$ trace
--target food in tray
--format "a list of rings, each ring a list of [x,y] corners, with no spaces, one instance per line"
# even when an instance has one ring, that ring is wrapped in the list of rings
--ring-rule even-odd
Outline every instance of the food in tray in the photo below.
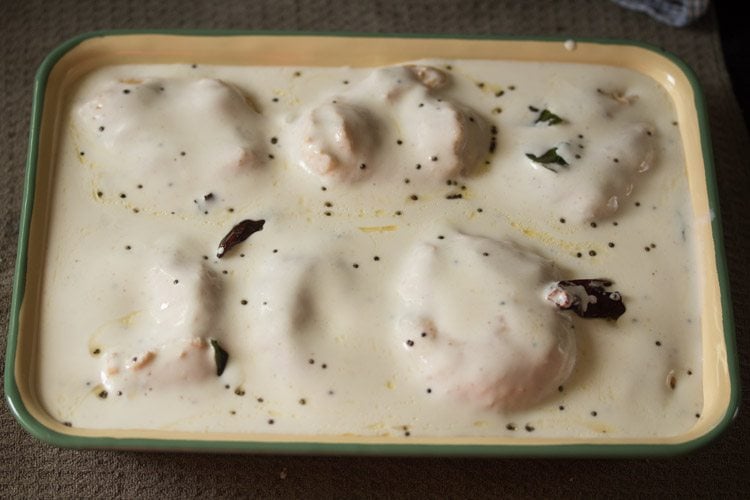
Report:
[[[576,354],[575,337],[570,319],[545,303],[540,291],[555,277],[556,271],[550,262],[509,242],[471,236],[450,231],[440,242],[419,242],[406,256],[398,289],[405,311],[397,333],[403,340],[409,357],[425,387],[438,396],[444,395],[474,406],[501,409],[527,407],[549,395],[565,382],[574,366]]]
[[[629,70],[597,66],[465,60],[428,60],[380,68],[232,67],[176,64],[100,67],[76,85],[59,154],[50,236],[55,248],[47,256],[40,341],[39,396],[53,417],[74,427],[265,433],[419,436],[629,436],[676,435],[693,425],[702,407],[700,321],[693,262],[692,222],[678,129],[669,97],[656,82]]]

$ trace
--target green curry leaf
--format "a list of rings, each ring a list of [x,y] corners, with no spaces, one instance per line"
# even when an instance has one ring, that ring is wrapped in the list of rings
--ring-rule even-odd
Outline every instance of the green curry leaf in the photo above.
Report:
[[[543,109],[539,116],[535,121],[535,123],[546,123],[551,126],[552,125],[556,125],[564,122],[564,120],[559,116],[553,113],[547,109]]]
[[[545,168],[557,173],[557,170],[548,166],[552,164],[557,165],[564,167],[568,167],[568,164],[562,157],[557,154],[557,146],[548,150],[540,156],[535,155],[527,152],[526,156],[533,161],[540,164]]]

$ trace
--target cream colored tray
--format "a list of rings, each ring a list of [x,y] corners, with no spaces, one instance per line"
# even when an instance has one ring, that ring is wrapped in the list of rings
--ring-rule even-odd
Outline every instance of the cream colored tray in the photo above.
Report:
[[[738,378],[734,347],[732,316],[718,208],[717,191],[704,104],[694,73],[677,58],[652,47],[622,41],[578,40],[573,44],[561,39],[489,39],[389,36],[217,33],[100,33],[81,36],[60,46],[45,61],[37,74],[28,163],[8,345],[5,384],[7,399],[20,423],[34,436],[58,446],[88,448],[166,449],[284,453],[529,455],[550,456],[674,454],[690,450],[715,438],[730,422],[738,406]],[[54,248],[54,241],[48,241],[47,228],[54,185],[61,112],[75,82],[90,71],[109,64],[182,63],[230,65],[319,66],[376,67],[424,58],[508,60],[602,64],[632,69],[656,80],[674,100],[685,150],[686,172],[695,213],[710,215],[711,223],[695,227],[703,274],[702,321],[704,407],[695,425],[685,434],[667,438],[617,439],[479,438],[415,438],[383,437],[238,434],[132,430],[94,430],[67,427],[49,416],[37,397],[37,352],[39,311],[45,307],[39,300],[45,254]]]

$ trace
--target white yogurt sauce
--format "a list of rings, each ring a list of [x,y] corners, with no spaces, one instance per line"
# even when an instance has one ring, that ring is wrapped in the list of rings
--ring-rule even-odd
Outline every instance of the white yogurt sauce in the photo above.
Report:
[[[665,91],[650,79],[628,70],[596,66],[463,60],[435,61],[381,69],[234,67],[175,65],[113,66],[94,71],[77,85],[59,153],[44,281],[39,373],[39,397],[54,419],[81,428],[416,436],[670,436],[689,430],[702,409],[700,322],[692,240],[692,219],[675,112]],[[552,281],[606,277],[623,297],[628,311],[617,320],[585,319],[558,310],[544,295]],[[218,242],[241,220],[265,221],[262,229],[217,258]],[[229,356],[217,371],[216,345]]]

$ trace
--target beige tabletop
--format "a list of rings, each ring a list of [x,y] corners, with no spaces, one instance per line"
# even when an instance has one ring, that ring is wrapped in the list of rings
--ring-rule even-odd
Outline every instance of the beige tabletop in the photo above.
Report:
[[[674,29],[603,0],[545,0],[518,2],[495,0],[381,0],[377,1],[297,0],[232,1],[195,3],[172,0],[106,2],[91,0],[45,2],[41,1],[0,0],[0,111],[0,166],[2,170],[0,197],[5,207],[1,220],[0,255],[0,331],[6,333],[13,277],[34,73],[45,56],[65,39],[92,30],[182,28],[257,30],[352,31],[370,33],[402,33],[488,35],[543,35],[620,38],[649,42],[677,54],[695,70],[706,95],[717,171],[743,384],[748,387],[750,340],[750,258],[750,224],[746,219],[750,213],[750,142],[724,64],[714,12],[690,28]],[[389,497],[590,496],[693,496],[697,495],[746,496],[750,493],[750,418],[743,403],[737,418],[717,441],[688,455],[666,459],[555,459],[390,458],[291,456],[218,455],[61,450],[39,442],[20,428],[6,405],[0,405],[0,498],[53,497],[232,497],[239,496],[330,497]],[[5,352],[5,334],[0,334],[0,351]]]

